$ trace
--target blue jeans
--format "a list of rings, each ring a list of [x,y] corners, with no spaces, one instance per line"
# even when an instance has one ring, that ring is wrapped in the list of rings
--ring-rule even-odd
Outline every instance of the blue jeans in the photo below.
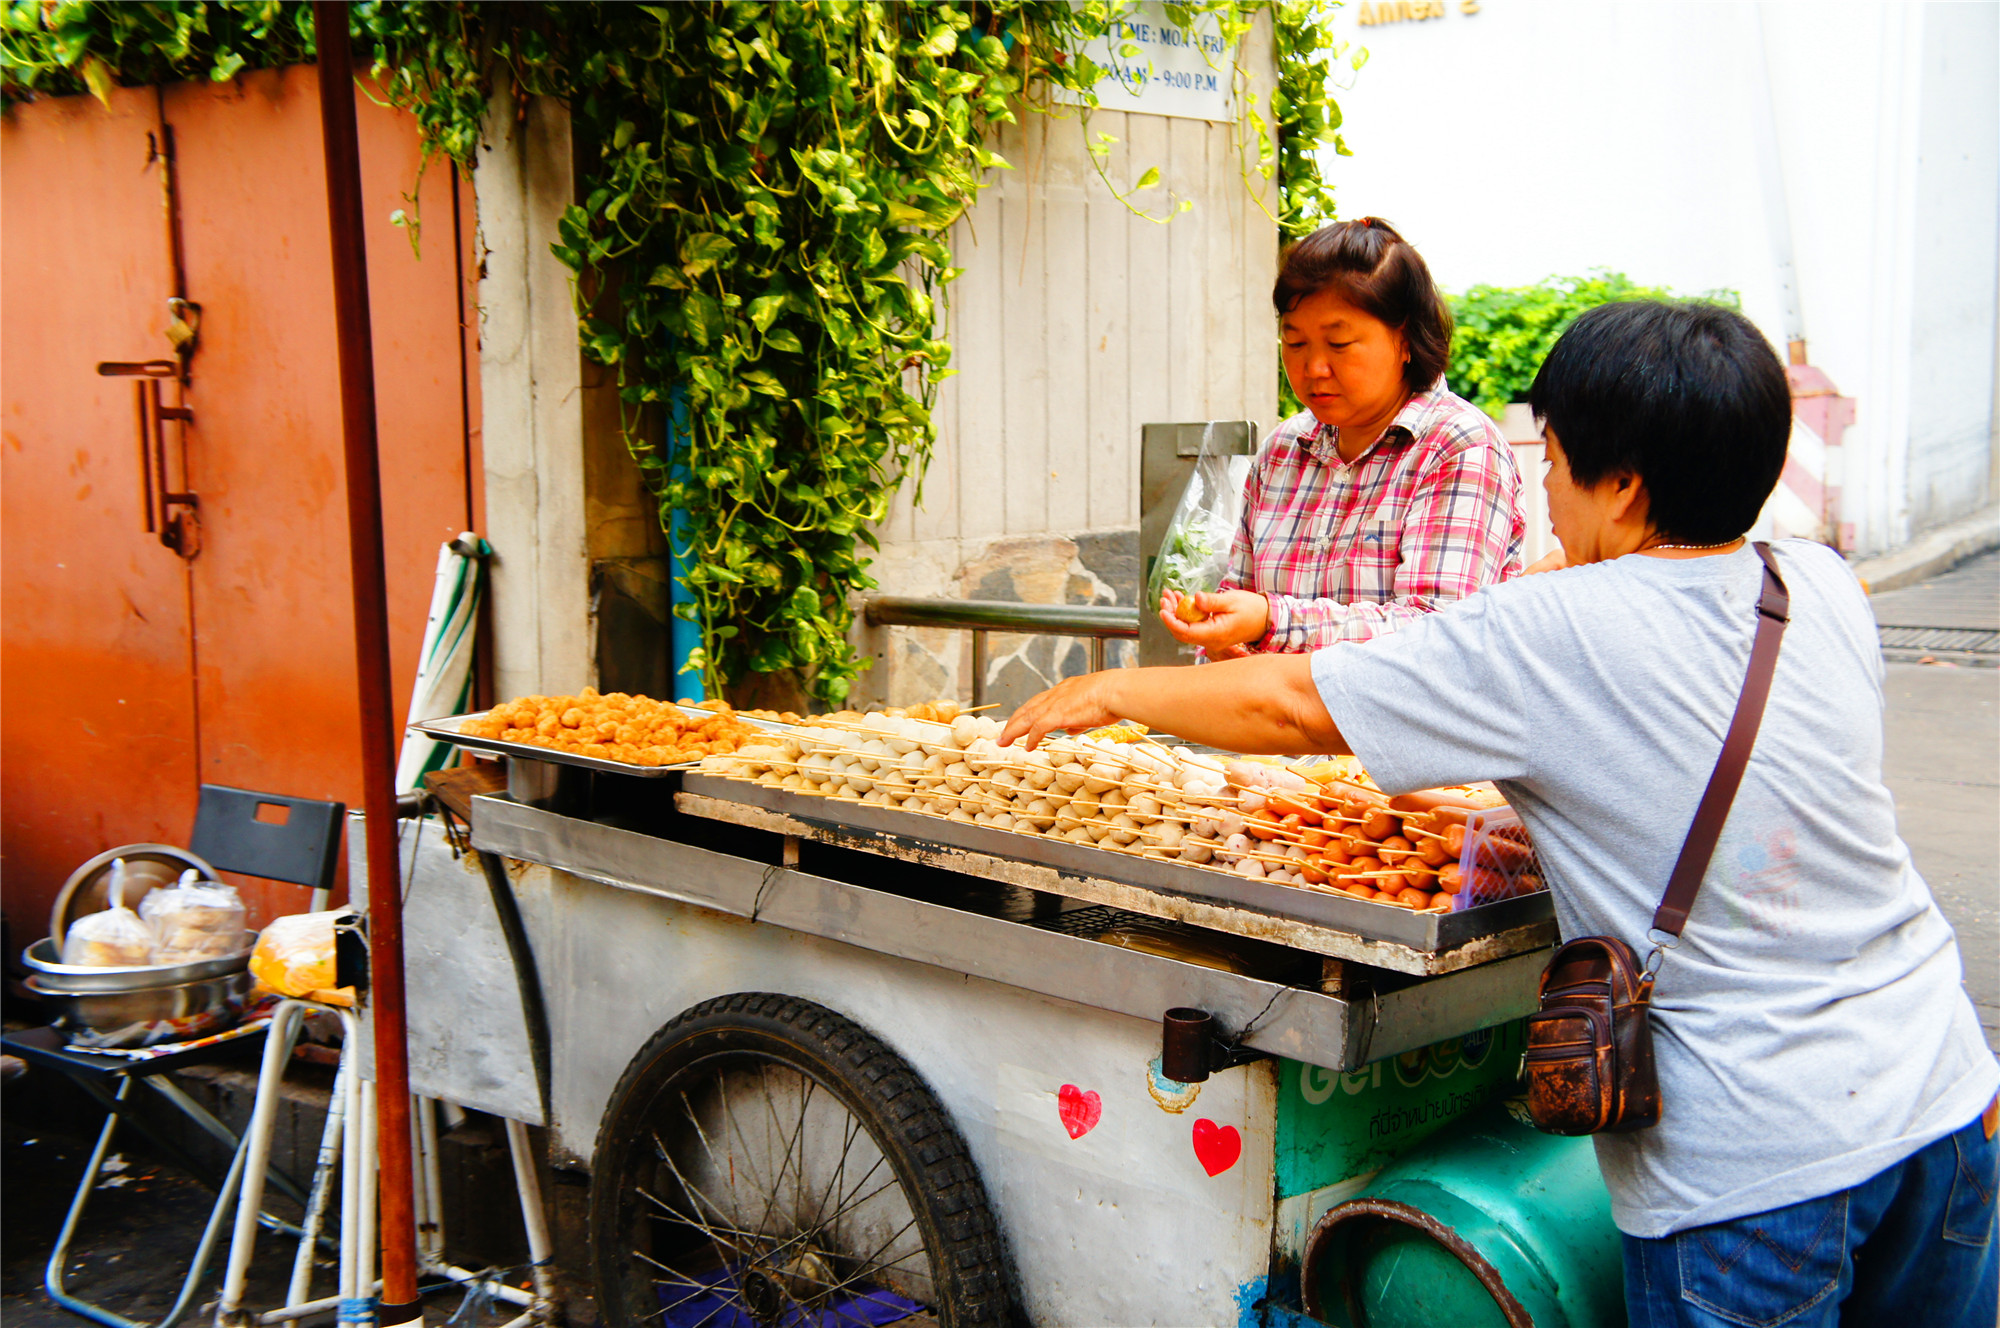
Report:
[[[1631,1328],[1869,1328],[1993,1328],[2000,1315],[2000,1239],[1996,1239],[1996,1189],[2000,1189],[2000,1140],[1988,1139],[1978,1119],[1849,1190],[1652,1240],[1624,1236],[1625,1296]]]

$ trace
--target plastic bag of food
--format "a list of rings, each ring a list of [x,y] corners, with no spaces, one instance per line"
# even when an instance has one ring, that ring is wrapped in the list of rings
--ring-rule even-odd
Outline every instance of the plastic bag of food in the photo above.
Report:
[[[1157,607],[1166,593],[1174,592],[1182,616],[1186,619],[1192,608],[1192,594],[1217,590],[1228,572],[1231,547],[1242,516],[1244,492],[1255,457],[1225,452],[1211,428],[1153,563],[1148,579],[1146,608]]]
[[[280,995],[318,1000],[330,1004],[353,1005],[353,988],[336,988],[336,923],[353,912],[346,908],[277,918],[260,934],[249,963],[251,972],[263,986]]]
[[[119,858],[112,865],[106,909],[77,918],[70,926],[62,946],[62,962],[67,965],[113,967],[135,967],[153,964],[151,933],[137,913],[124,906],[123,899],[126,872],[124,860]]]
[[[140,901],[139,913],[153,936],[154,962],[165,965],[190,963],[238,954],[248,941],[244,926],[247,911],[235,889],[221,882],[201,880],[199,872],[190,868],[173,888],[153,890]]]

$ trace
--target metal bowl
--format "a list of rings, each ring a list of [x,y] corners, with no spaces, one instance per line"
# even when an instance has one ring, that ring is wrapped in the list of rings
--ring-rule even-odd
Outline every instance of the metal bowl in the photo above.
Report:
[[[50,989],[41,974],[30,975],[23,984],[59,1010],[58,1026],[68,1032],[75,1047],[134,1048],[201,1037],[228,1028],[240,1020],[250,992],[251,979],[247,969],[197,980],[118,992],[70,992]]]
[[[127,865],[124,905],[136,912],[146,892],[174,885],[186,869],[199,869],[203,879],[215,880],[216,870],[200,857],[184,849],[165,844],[137,843],[108,850],[91,858],[70,875],[56,897],[51,913],[49,935],[59,939],[66,936],[70,922],[84,914],[103,910],[107,906],[112,863],[123,858]]]
[[[35,941],[22,952],[22,963],[33,973],[37,991],[54,994],[119,994],[169,987],[246,971],[252,950],[249,946],[231,955],[178,965],[128,966],[81,966],[60,964],[57,942],[51,937]],[[255,939],[246,931],[246,942]]]

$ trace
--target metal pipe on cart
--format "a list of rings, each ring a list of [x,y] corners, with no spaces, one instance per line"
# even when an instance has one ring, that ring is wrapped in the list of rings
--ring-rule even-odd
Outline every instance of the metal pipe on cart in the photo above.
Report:
[[[480,864],[514,970],[529,1047],[530,1059],[544,1121],[551,1118],[551,1049],[548,1017],[536,961],[509,877],[499,855],[473,850]]]
[[[371,326],[347,4],[315,0],[313,11],[326,176],[345,462],[362,752],[370,924],[370,993],[380,1118],[363,1117],[379,1136],[383,1289],[376,1319],[385,1328],[420,1320],[417,1278],[400,882],[394,779],[396,754],[389,646]]]

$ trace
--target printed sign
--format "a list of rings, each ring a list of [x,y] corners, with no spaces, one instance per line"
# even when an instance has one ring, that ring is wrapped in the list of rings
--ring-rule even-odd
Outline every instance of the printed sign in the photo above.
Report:
[[[1234,99],[1235,51],[1223,41],[1214,15],[1198,15],[1191,29],[1174,24],[1155,0],[1128,8],[1106,36],[1089,42],[1081,52],[1113,72],[1095,86],[1101,109],[1228,122],[1237,118]],[[1061,100],[1078,100],[1059,91]]]
[[[1524,1042],[1523,1025],[1514,1023],[1448,1040],[1343,1073],[1287,1060],[1280,1073],[1277,1162],[1279,1196],[1299,1195],[1374,1171],[1462,1116],[1505,1094],[1514,1083]]]

